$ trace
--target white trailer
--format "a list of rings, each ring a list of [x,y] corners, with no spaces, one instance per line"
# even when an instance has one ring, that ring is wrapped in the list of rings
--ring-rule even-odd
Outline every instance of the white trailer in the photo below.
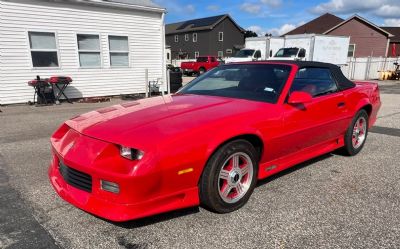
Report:
[[[342,36],[319,35],[315,34],[306,34],[302,35],[286,35],[284,41],[284,46],[270,59],[289,60],[299,60],[314,61],[325,62],[339,65],[343,65],[347,63],[347,58],[350,40],[350,37]]]
[[[284,38],[280,37],[255,37],[251,38],[246,38],[245,43],[245,48],[248,49],[252,49],[259,50],[261,53],[261,60],[265,60],[274,55],[284,44]]]
[[[245,48],[240,50],[236,55],[225,60],[226,63],[236,62],[253,61],[262,60],[266,60],[276,53],[278,50],[284,46],[284,38],[280,37],[253,37],[251,38],[246,38],[245,43]]]

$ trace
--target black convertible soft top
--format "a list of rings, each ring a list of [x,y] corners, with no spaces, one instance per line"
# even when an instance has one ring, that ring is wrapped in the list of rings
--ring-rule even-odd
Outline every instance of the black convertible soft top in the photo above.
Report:
[[[344,75],[339,66],[333,64],[327,63],[318,62],[304,61],[297,61],[277,60],[270,60],[266,62],[277,62],[296,65],[300,68],[309,67],[326,68],[330,69],[331,72],[333,76],[336,80],[338,84],[339,90],[343,90],[355,87],[355,83],[351,81],[346,77]]]

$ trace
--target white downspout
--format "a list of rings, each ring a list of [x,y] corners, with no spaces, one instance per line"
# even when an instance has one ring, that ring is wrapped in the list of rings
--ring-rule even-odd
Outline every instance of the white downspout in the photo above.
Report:
[[[166,66],[165,49],[165,45],[166,47],[165,40],[165,12],[163,12],[161,18],[161,23],[160,27],[161,31],[161,39],[162,57],[162,80],[166,87],[165,90],[166,90],[169,95],[170,93],[170,89],[169,82],[167,82],[167,73]]]

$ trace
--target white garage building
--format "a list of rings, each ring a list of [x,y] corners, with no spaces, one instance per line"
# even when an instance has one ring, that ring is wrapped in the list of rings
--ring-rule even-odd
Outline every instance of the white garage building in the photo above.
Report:
[[[148,69],[148,80],[155,80],[161,78],[161,82],[166,82],[165,75],[164,21],[165,9],[160,7],[149,0],[0,0],[0,104],[23,103],[33,99],[33,89],[26,84],[37,76],[46,77],[57,75],[68,76],[72,77],[74,81],[67,89],[66,93],[68,97],[73,98],[139,93],[145,92],[145,73]]]

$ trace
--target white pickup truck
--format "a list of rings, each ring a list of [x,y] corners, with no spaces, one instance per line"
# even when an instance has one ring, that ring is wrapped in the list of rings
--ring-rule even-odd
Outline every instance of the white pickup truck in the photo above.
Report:
[[[245,47],[236,53],[235,56],[225,59],[225,63],[240,62],[253,61],[262,60],[266,60],[278,51],[278,49],[283,47],[284,43],[284,37],[254,37],[252,38],[246,38],[245,43]]]

